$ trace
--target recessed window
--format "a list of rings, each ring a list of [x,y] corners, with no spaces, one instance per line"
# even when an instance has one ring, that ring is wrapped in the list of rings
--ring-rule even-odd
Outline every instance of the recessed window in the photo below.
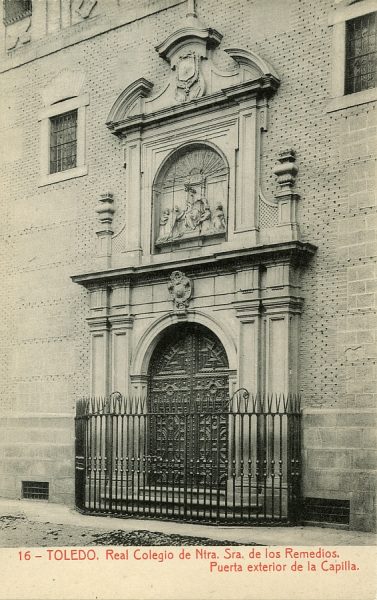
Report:
[[[86,107],[89,103],[89,97],[86,93],[79,96],[56,102],[42,109],[39,114],[39,120],[41,124],[41,138],[40,161],[41,175],[39,185],[48,185],[86,175],[88,171],[86,160],[86,135],[85,131],[86,125]]]
[[[63,114],[55,116],[50,119],[50,173],[55,173],[64,171],[77,167],[77,109]]]
[[[49,499],[49,482],[26,481],[22,481],[22,498],[26,499],[45,500]]]
[[[9,25],[20,20],[29,16],[32,14],[32,0],[4,0],[3,6],[4,8],[4,15],[3,20],[5,25]]]
[[[345,94],[350,94],[376,87],[377,83],[377,33],[376,29],[377,19],[377,13],[375,12],[347,21],[346,26],[346,58],[345,81]]]

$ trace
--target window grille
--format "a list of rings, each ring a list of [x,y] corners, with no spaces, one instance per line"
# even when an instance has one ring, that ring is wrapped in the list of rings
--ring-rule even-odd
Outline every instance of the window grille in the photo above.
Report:
[[[22,498],[26,499],[30,499],[49,500],[49,482],[23,481],[22,481]]]
[[[350,94],[375,87],[377,86],[377,11],[348,21],[346,24],[346,70],[345,93]]]
[[[50,173],[55,173],[67,170],[76,167],[77,151],[77,110],[76,110],[50,118]]]
[[[3,21],[5,25],[9,25],[13,23],[29,16],[32,14],[32,0],[3,0],[4,14]]]

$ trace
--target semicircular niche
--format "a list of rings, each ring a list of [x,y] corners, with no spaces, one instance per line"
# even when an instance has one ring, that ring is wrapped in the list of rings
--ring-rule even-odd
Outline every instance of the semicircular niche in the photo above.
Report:
[[[223,157],[213,148],[205,144],[196,143],[188,145],[175,151],[166,160],[160,169],[153,186],[154,230],[155,247],[157,251],[169,251],[175,247],[184,247],[222,242],[225,237],[227,228],[228,192],[228,181],[229,169]]]

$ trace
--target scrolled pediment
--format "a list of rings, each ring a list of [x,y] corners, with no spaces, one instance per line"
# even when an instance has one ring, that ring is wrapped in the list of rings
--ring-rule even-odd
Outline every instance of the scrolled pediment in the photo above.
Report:
[[[221,34],[214,29],[206,27],[195,17],[190,17],[185,26],[179,28],[156,48],[162,59],[170,64],[170,72],[165,82],[159,82],[160,93],[152,95],[153,83],[143,78],[138,79],[124,90],[113,105],[107,120],[107,126],[115,135],[124,135],[129,130],[135,127],[145,127],[165,121],[178,118],[191,112],[198,112],[239,102],[248,97],[267,98],[279,87],[280,81],[277,73],[273,67],[261,57],[251,51],[233,48],[222,50],[218,47],[222,38]],[[227,68],[219,68],[218,64],[227,62]]]
[[[122,121],[133,114],[142,114],[143,110],[143,99],[148,96],[153,88],[153,83],[152,83],[144,78],[139,78],[139,79],[130,84],[119,96],[111,109],[106,122],[107,126],[111,129],[116,124]]]

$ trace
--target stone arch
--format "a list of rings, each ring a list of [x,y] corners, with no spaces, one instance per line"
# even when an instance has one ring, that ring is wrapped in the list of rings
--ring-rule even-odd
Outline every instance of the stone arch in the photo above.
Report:
[[[182,318],[172,313],[161,317],[152,323],[142,336],[136,347],[133,359],[131,365],[130,374],[131,378],[147,377],[150,360],[157,344],[170,326],[182,322]],[[223,323],[221,324],[213,317],[198,311],[188,313],[186,317],[186,322],[200,324],[207,328],[218,337],[226,352],[230,371],[236,371],[237,367],[237,359],[236,344],[234,338],[229,330]]]

